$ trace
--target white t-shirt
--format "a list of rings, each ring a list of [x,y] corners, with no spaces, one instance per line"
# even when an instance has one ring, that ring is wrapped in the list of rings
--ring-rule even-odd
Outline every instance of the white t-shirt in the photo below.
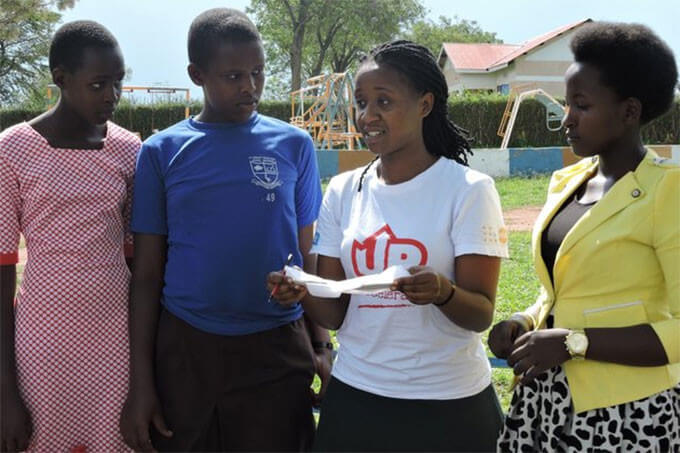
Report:
[[[445,158],[441,158],[430,167],[412,179],[401,184],[386,185],[377,178],[375,163],[365,175],[361,192],[357,191],[362,168],[333,177],[327,188],[318,220],[312,253],[340,258],[347,278],[380,272],[392,265],[428,265],[454,281],[454,257],[467,254],[507,257],[507,234],[503,221],[499,199],[492,178]],[[336,334],[341,347],[332,373],[338,379],[358,389],[388,397],[410,399],[457,399],[477,394],[490,384],[490,369],[480,334],[457,326],[432,304],[421,306],[410,303],[401,292],[385,292],[375,295],[353,295],[342,325]]]

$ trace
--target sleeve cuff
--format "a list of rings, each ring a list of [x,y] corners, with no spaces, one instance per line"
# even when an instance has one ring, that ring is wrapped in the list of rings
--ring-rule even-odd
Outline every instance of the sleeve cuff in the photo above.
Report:
[[[669,363],[680,363],[680,319],[670,319],[657,322],[651,324],[662,344],[666,352]]]
[[[504,258],[509,258],[507,247],[496,246],[492,245],[484,244],[471,244],[467,245],[457,245],[455,251],[455,256],[457,257],[463,255],[474,254],[481,255]]]
[[[0,265],[12,265],[17,264],[19,260],[18,257],[18,252],[12,252],[8,253],[0,253]]]
[[[316,254],[336,258],[340,258],[340,249],[337,247],[318,245],[313,245],[310,251],[311,254]]]

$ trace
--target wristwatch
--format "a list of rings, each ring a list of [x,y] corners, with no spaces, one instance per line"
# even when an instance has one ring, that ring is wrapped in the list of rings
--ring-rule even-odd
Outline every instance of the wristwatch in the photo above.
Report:
[[[585,359],[586,354],[588,347],[588,338],[583,330],[571,330],[565,339],[565,344],[566,348],[572,359]]]
[[[329,342],[321,341],[312,341],[311,343],[314,350],[323,349],[327,349],[331,351],[333,351],[333,343]]]

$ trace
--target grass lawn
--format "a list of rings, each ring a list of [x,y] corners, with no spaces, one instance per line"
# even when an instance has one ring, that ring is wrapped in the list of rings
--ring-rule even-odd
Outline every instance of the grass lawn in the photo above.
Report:
[[[501,204],[504,210],[514,209],[525,206],[542,206],[545,202],[550,175],[538,175],[529,177],[517,177],[495,178],[495,185],[501,199]]]
[[[542,206],[545,201],[550,175],[537,175],[529,177],[511,177],[495,178],[495,184],[501,200],[501,204],[504,210],[514,209],[525,206]],[[325,178],[321,182],[324,193],[330,178]]]

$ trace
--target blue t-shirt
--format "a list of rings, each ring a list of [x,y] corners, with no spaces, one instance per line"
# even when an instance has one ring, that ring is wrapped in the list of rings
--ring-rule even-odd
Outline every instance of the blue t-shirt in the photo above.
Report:
[[[271,329],[297,319],[302,315],[302,307],[286,308],[268,300],[266,276],[270,271],[282,269],[289,252],[294,255],[293,263],[302,265],[298,242],[298,229],[313,223],[317,218],[322,196],[313,142],[306,132],[278,120],[254,113],[248,121],[240,124],[202,123],[189,118],[145,140],[139,155],[135,179],[132,228],[135,233],[167,235],[168,249],[162,304],[172,313],[200,330],[221,335],[240,335]]]

